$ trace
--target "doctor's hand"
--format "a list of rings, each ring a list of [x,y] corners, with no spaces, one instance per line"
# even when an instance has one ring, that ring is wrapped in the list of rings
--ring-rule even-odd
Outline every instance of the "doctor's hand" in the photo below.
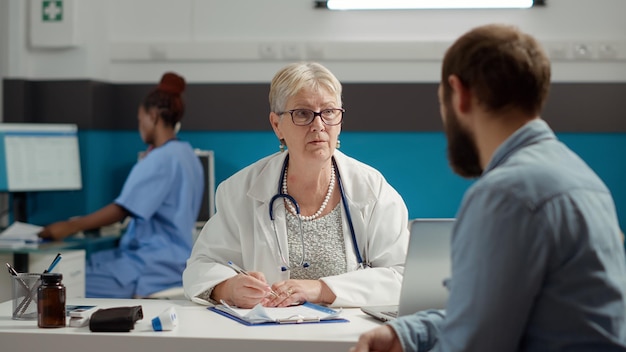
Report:
[[[402,348],[401,344],[394,330],[388,325],[384,325],[367,332],[361,335],[356,345],[350,349],[350,352],[363,352],[376,351],[401,352]]]
[[[264,304],[268,299],[271,293],[271,289],[266,282],[264,275],[260,272],[248,272],[248,275],[238,274],[216,285],[212,293],[212,299],[219,301],[224,299],[229,305],[234,305],[240,308],[251,308],[260,303]]]
[[[309,302],[319,304],[330,304],[334,302],[336,298],[335,294],[331,290],[322,280],[295,280],[292,279],[275,283],[272,288],[276,295],[270,297],[269,301],[263,305],[273,307],[282,307]]]

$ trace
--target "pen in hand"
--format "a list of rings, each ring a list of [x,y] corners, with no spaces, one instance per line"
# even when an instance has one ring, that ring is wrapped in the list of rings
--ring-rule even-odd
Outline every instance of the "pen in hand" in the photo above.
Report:
[[[233,261],[228,261],[228,263],[227,263],[233,270],[239,274],[244,274],[242,275],[250,276],[250,274],[246,271],[232,262]]]
[[[247,276],[251,276],[248,272],[238,266],[231,261],[227,261],[229,262],[227,263],[233,270],[239,274],[242,274]],[[278,297],[278,294],[272,290],[271,289],[270,294],[274,297]]]

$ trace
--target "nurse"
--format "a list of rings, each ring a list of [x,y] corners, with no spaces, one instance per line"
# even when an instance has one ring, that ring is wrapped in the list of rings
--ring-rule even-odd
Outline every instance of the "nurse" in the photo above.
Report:
[[[216,213],[207,223],[197,239],[183,276],[185,294],[194,301],[202,304],[222,300],[239,307],[248,308],[260,303],[266,306],[285,306],[306,301],[340,307],[371,305],[397,304],[408,242],[408,211],[402,198],[377,170],[337,151],[344,114],[341,83],[328,69],[318,63],[295,63],[286,66],[275,75],[271,83],[269,98],[270,108],[269,121],[280,144],[280,151],[264,158],[238,172],[220,184],[216,193]]]
[[[200,208],[204,185],[202,167],[190,144],[177,139],[176,131],[184,112],[184,104],[181,95],[187,85],[183,77],[173,73],[165,73],[158,86],[149,93],[138,108],[139,131],[142,139],[148,146],[148,152],[132,169],[119,196],[110,204],[91,214],[46,226],[40,233],[39,237],[59,240],[78,231],[97,228],[118,222],[129,216],[131,220],[116,249],[97,252],[91,255],[86,268],[86,297],[124,298],[143,297],[165,289],[182,285],[182,273],[192,248],[192,232]]]

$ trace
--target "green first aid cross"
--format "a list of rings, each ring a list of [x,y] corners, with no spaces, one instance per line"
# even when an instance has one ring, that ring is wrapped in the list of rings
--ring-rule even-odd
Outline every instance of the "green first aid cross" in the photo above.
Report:
[[[55,1],[42,1],[42,22],[59,22],[63,20],[63,0],[57,0]]]

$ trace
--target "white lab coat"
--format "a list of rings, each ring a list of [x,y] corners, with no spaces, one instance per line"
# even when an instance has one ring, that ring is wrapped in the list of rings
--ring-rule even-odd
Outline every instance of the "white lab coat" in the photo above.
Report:
[[[238,172],[220,184],[216,193],[216,212],[205,225],[197,239],[183,275],[185,294],[195,302],[206,303],[195,296],[237,274],[225,263],[231,261],[246,270],[263,272],[269,285],[289,278],[289,271],[281,271],[282,262],[277,247],[276,238],[269,215],[269,201],[278,192],[279,182],[286,153],[277,153],[258,161]],[[402,198],[386,181],[377,170],[335,150],[334,155],[343,184],[357,239],[359,249],[364,261],[370,264],[371,268],[359,269],[345,212],[342,205],[342,228],[344,233],[348,272],[334,276],[321,278],[337,297],[331,306],[340,307],[357,307],[367,305],[398,304],[405,258],[408,245],[408,211]],[[273,207],[277,233],[284,252],[287,247],[286,220],[284,208],[278,205],[278,200]]]

